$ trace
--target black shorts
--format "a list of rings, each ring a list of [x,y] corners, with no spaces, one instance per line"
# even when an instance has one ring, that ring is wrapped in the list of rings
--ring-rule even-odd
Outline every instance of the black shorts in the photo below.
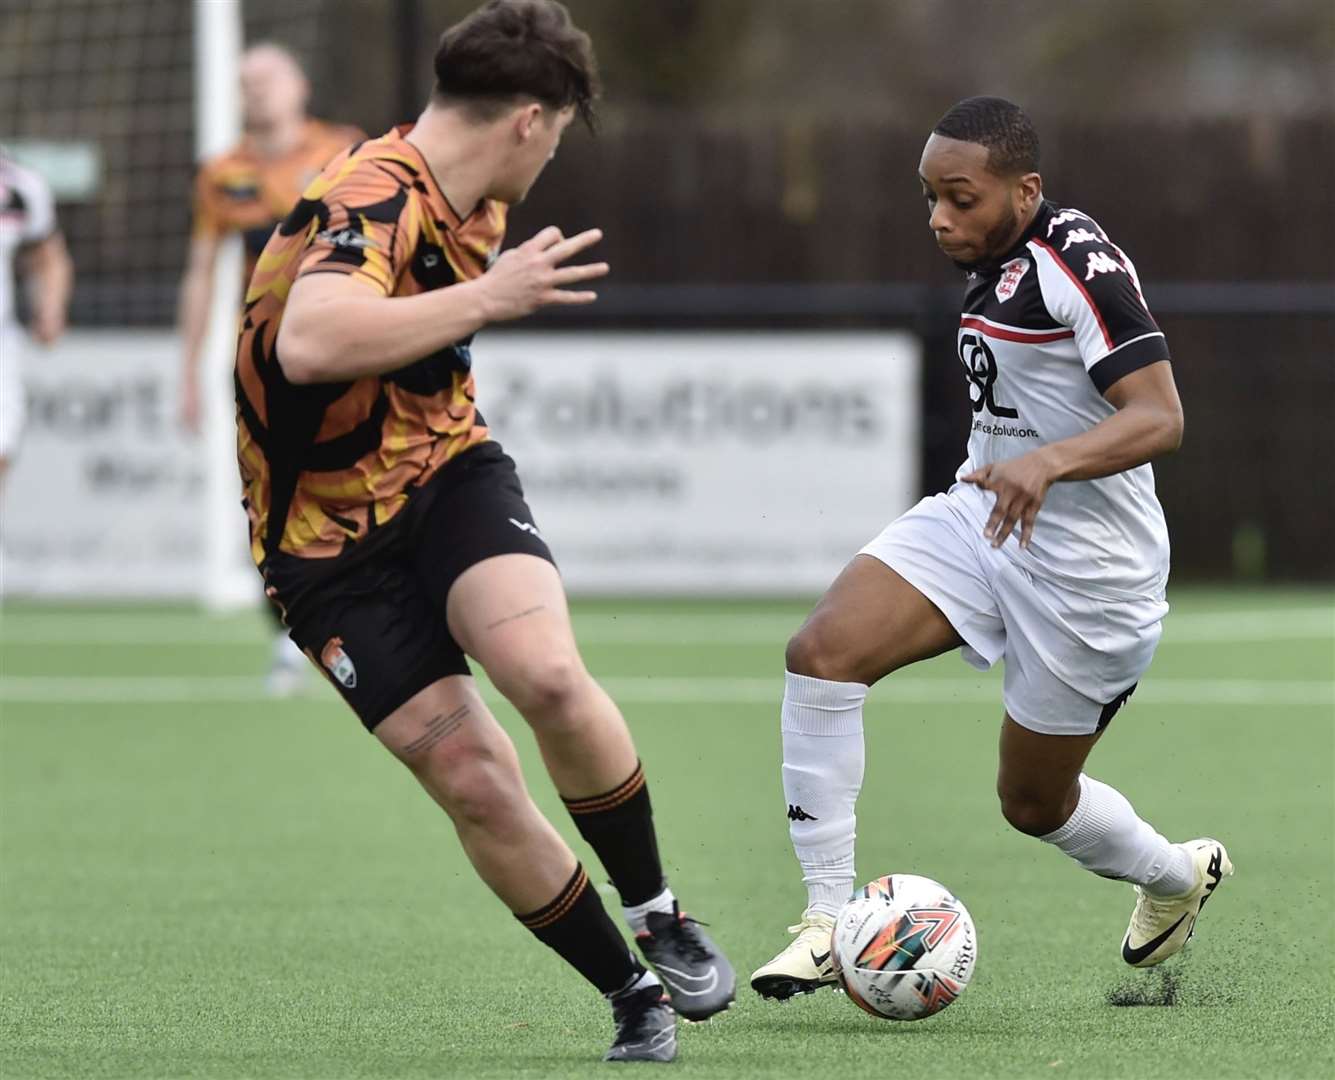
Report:
[[[346,553],[333,559],[303,559],[281,554],[267,559],[262,569],[269,594],[281,608],[291,637],[327,676],[369,730],[428,685],[444,677],[470,673],[464,654],[449,632],[445,615],[448,591],[463,572],[480,561],[502,554],[532,554],[553,563],[550,549],[538,533],[512,461],[496,443],[487,442],[469,450],[443,468],[391,521]]]

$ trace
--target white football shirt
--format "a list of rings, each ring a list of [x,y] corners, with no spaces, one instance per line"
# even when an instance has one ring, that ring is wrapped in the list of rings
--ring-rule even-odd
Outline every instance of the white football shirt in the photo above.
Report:
[[[15,282],[15,258],[21,248],[48,238],[56,229],[54,206],[49,188],[39,175],[0,154],[0,333],[13,328],[16,318],[14,298]]]
[[[1089,215],[1045,202],[1029,229],[1004,259],[970,274],[958,337],[958,353],[969,379],[973,414],[967,457],[956,477],[1084,432],[1117,411],[1102,394],[1118,379],[1146,365],[1170,359],[1166,341],[1146,306],[1134,265]],[[1020,549],[1018,526],[1003,548],[1008,555],[1035,574],[1109,600],[1162,596],[1169,570],[1169,538],[1149,463],[1109,477],[1053,484],[1038,514],[1029,550]],[[954,488],[983,527],[996,496],[970,484]]]

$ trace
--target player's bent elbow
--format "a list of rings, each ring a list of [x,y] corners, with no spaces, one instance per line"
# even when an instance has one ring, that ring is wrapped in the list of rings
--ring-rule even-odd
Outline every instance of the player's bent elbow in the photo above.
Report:
[[[1165,416],[1163,427],[1163,454],[1171,454],[1179,450],[1183,442],[1185,421],[1183,412],[1179,405]]]
[[[285,378],[293,385],[308,385],[322,381],[318,359],[319,351],[317,345],[300,333],[289,333],[287,327],[280,327],[275,349],[277,360]]]

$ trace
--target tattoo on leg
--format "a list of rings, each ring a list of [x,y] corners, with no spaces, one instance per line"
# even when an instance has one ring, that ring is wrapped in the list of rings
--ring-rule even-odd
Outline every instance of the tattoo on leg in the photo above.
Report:
[[[459,729],[470,712],[469,705],[462,705],[450,714],[438,714],[425,723],[425,733],[402,748],[402,753],[409,755],[429,750]]]
[[[532,615],[542,611],[546,610],[546,605],[541,604],[529,608],[525,610],[503,618],[487,626],[485,630],[493,630],[503,625]]]

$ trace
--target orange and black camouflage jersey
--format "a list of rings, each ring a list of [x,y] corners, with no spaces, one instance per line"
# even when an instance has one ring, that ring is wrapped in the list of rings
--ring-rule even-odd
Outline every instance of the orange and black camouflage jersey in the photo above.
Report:
[[[304,190],[339,151],[366,137],[358,128],[307,120],[299,144],[280,158],[264,158],[257,153],[250,138],[243,139],[235,148],[203,163],[196,176],[194,198],[194,232],[218,238],[235,231],[242,235],[246,260],[246,281],[253,274],[256,260],[276,225],[288,214]]]
[[[319,560],[340,555],[392,519],[418,490],[459,453],[487,439],[487,431],[475,409],[469,337],[396,371],[346,382],[293,386],[283,375],[274,346],[290,288],[300,275],[328,272],[350,275],[386,297],[405,297],[480,277],[498,254],[504,235],[506,206],[487,199],[462,220],[449,205],[416,148],[404,139],[407,125],[341,153],[310,186],[263,250],[246,298],[235,374],[238,409],[238,452],[256,564],[277,553]]]

